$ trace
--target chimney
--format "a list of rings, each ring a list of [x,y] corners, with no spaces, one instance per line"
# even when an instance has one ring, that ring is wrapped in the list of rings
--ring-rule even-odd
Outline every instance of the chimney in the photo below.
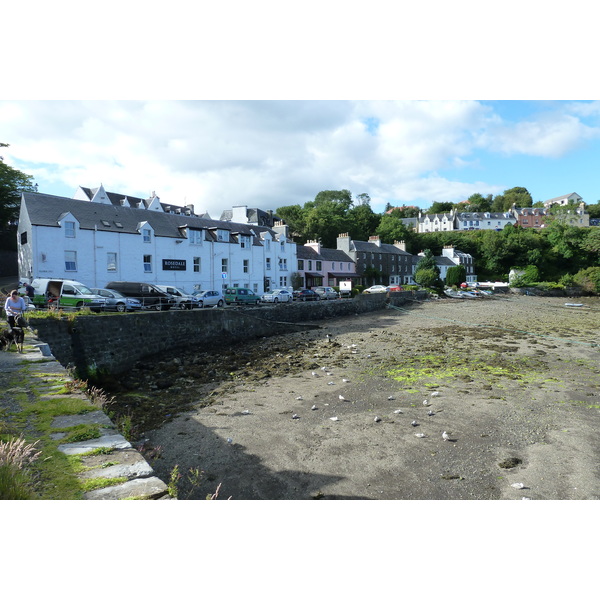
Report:
[[[381,242],[379,236],[369,236],[369,243],[373,243],[379,247],[381,247]]]
[[[394,241],[394,246],[398,248],[403,251],[406,251],[406,244],[404,240],[400,241]]]
[[[232,221],[236,223],[248,223],[247,210],[247,206],[236,206],[232,207]]]
[[[350,247],[351,241],[349,233],[338,234],[337,241],[337,249],[346,252],[350,252]]]

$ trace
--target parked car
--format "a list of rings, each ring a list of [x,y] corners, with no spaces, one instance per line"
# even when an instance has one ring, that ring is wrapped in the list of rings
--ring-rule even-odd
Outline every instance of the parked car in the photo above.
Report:
[[[103,310],[108,311],[112,311],[123,312],[139,310],[143,308],[142,304],[138,299],[126,297],[118,291],[102,288],[91,288],[91,291],[105,299],[105,304]]]
[[[308,289],[305,289],[294,292],[295,300],[300,301],[318,301],[322,298],[314,290]]]
[[[288,290],[284,289],[276,289],[272,291],[264,294],[263,293],[261,300],[264,302],[269,302],[275,304],[281,302],[291,302],[293,299],[293,295]]]
[[[313,289],[322,299],[337,299],[340,295],[331,287],[319,286]]]
[[[76,308],[90,308],[93,312],[98,312],[104,307],[105,299],[93,293],[87,286],[80,282],[73,280],[41,278],[35,278],[31,284],[34,289],[34,295],[33,302],[36,307],[63,308],[67,307]]]
[[[388,290],[386,286],[382,285],[374,285],[364,290],[363,293],[387,293]]]
[[[174,307],[182,309],[191,309],[200,307],[198,300],[195,296],[188,294],[183,290],[176,287],[165,285],[156,285],[159,289],[171,295],[175,300]]]
[[[247,288],[226,288],[224,297],[226,304],[260,304],[260,297],[251,290]]]
[[[222,292],[218,290],[206,290],[204,291],[197,291],[192,293],[193,296],[197,298],[200,308],[204,307],[213,306],[221,307],[224,305],[224,301]]]
[[[387,291],[392,292],[397,292],[402,291],[402,287],[396,284],[388,286],[387,287]]]
[[[175,305],[175,299],[169,294],[160,289],[155,284],[140,282],[113,281],[106,284],[105,288],[118,291],[128,297],[135,298],[139,300],[145,308],[151,308],[157,310],[168,310]]]

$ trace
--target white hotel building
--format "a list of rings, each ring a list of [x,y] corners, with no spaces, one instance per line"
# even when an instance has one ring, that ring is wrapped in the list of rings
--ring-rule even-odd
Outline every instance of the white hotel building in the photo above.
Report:
[[[37,193],[23,193],[18,228],[19,274],[20,279],[49,278],[73,279],[92,287],[104,287],[110,281],[135,281],[176,286],[190,293],[195,290],[222,289],[229,287],[247,287],[259,293],[281,286],[291,286],[291,276],[296,267],[296,245],[288,238],[287,227],[282,222],[267,227],[247,222],[245,207],[234,207],[233,214],[243,222],[213,220],[207,215],[199,216],[193,213],[193,206],[179,207],[166,205],[155,195],[145,200],[108,192],[101,185],[98,189],[78,188],[74,199]]]

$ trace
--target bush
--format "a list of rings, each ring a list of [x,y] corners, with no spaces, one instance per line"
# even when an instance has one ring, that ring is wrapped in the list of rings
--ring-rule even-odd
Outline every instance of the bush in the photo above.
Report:
[[[600,267],[589,267],[589,268],[581,270],[574,275],[574,283],[579,286],[585,291],[591,293],[600,293]]]

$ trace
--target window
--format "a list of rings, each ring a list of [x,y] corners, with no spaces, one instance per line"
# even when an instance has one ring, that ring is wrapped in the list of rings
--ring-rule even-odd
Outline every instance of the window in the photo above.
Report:
[[[217,240],[223,242],[228,242],[229,240],[229,232],[225,230],[217,230]]]
[[[71,238],[75,238],[76,237],[75,228],[75,222],[65,221],[64,225],[65,227],[65,237]]]
[[[250,249],[251,247],[251,240],[250,236],[242,235],[240,237],[240,246],[241,248]]]
[[[198,273],[201,271],[201,257],[193,257],[193,272]]]
[[[322,261],[316,261],[316,269],[317,271],[321,271],[322,269]]]
[[[152,256],[150,255],[143,255],[144,272],[149,273],[153,272],[152,271]]]
[[[283,241],[281,241],[280,245],[282,253],[283,252],[285,252],[285,242]]]
[[[253,290],[256,295],[258,292],[258,283],[254,283],[253,286]]]
[[[75,251],[65,251],[65,271],[77,271],[77,256]]]
[[[21,245],[23,245],[27,244],[27,231],[25,231],[21,233],[20,237],[20,241]]]
[[[188,237],[190,245],[191,244],[195,244],[197,245],[202,243],[202,232],[199,230],[188,230],[189,232]]]
[[[332,271],[335,271],[335,262],[332,262],[332,266],[331,267]]]
[[[271,260],[270,258],[266,258],[266,271],[271,270]]]
[[[228,271],[228,260],[227,258],[223,258],[221,261],[221,272],[223,273],[227,273]]]
[[[287,259],[284,259],[280,258],[279,261],[279,268],[282,270],[287,270]]]
[[[304,260],[300,259],[298,259],[298,270],[304,270]]]
[[[108,252],[107,255],[107,271],[116,271],[117,269],[117,253],[113,252]]]
[[[312,271],[312,260],[308,260],[308,270],[311,271]]]
[[[151,230],[146,228],[142,230],[143,240],[144,243],[150,243],[151,241]]]
[[[266,250],[270,250],[270,248],[271,240],[267,239],[264,240],[265,248]]]
[[[244,273],[248,273],[249,271],[249,260],[245,259],[244,261],[243,259],[243,271]]]
[[[281,276],[279,279],[279,287],[287,287],[287,277],[285,276]]]

